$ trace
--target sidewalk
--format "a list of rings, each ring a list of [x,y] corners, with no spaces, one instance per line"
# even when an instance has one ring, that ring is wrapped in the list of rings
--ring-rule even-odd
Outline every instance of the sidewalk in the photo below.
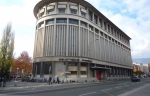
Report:
[[[107,81],[93,82],[87,82],[73,83],[61,83],[57,84],[59,83],[54,83],[51,85],[49,85],[46,81],[45,83],[41,82],[43,83],[37,82],[24,82],[18,81],[17,86],[14,86],[14,81],[10,81],[12,82],[7,82],[6,85],[6,87],[0,87],[0,90],[4,90],[8,89],[12,90],[13,89],[28,88],[40,87],[49,86],[56,86],[69,85],[75,85],[73,84],[77,85],[80,84],[78,85],[83,84],[90,84],[103,83],[109,82],[111,81]]]
[[[118,82],[116,81],[112,81],[102,80],[98,82],[87,82],[73,83],[68,82],[70,83],[61,83],[57,84],[59,83],[54,83],[51,85],[48,84],[48,82],[42,83],[44,82],[24,82],[18,81],[16,88],[14,85],[14,81],[8,82],[7,81],[6,87],[0,87],[0,91],[7,90],[19,89],[28,88],[35,88],[40,87],[53,86],[53,87],[57,86],[61,86],[65,85],[63,86],[72,85],[79,85],[83,84],[81,85],[95,84],[100,84],[107,83]],[[121,79],[120,81],[122,81]]]

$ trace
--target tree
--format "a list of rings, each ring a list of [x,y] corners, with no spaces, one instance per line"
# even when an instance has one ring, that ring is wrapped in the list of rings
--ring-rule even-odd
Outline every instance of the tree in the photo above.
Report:
[[[10,72],[10,68],[13,66],[14,58],[13,51],[14,53],[14,32],[12,31],[12,27],[11,23],[8,23],[4,29],[1,41],[0,42],[0,76],[6,76],[8,77]]]
[[[134,74],[140,76],[144,74],[144,72],[140,70],[138,70],[134,72]]]
[[[28,74],[32,72],[32,58],[30,57],[29,56],[27,52],[25,51],[24,50],[16,60],[15,58],[13,70],[15,72],[17,72],[17,67],[19,72],[23,72],[25,74],[23,75]]]

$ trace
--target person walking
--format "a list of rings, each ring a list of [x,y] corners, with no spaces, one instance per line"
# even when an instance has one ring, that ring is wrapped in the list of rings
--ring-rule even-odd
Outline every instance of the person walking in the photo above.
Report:
[[[0,88],[2,84],[2,78],[0,76]]]
[[[57,78],[56,77],[57,80],[58,85],[60,81],[58,75]]]
[[[6,83],[7,79],[5,75],[3,82],[3,87],[6,87]]]
[[[49,86],[51,84],[52,86],[52,77],[50,75],[49,80]]]

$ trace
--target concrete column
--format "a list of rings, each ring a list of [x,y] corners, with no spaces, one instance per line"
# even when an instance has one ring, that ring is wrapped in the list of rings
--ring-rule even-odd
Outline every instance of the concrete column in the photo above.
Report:
[[[87,77],[90,78],[90,63],[86,63],[88,64],[87,69]]]
[[[79,62],[77,66],[78,72],[77,70],[77,75],[79,78],[81,74],[80,71],[81,73],[80,69],[81,63]]]
[[[126,77],[127,75],[127,69],[124,69],[125,75]]]
[[[68,71],[68,61],[66,61],[65,64],[65,71]]]
[[[124,75],[123,68],[121,68],[121,76],[123,76]]]
[[[116,76],[118,76],[118,68],[116,66]]]
[[[35,76],[35,63],[33,63],[32,72],[34,78]]]
[[[130,69],[126,69],[128,70],[128,76],[130,76]]]
[[[40,77],[43,77],[43,62],[41,62],[40,73]]]
[[[96,77],[96,69],[94,69],[94,77]],[[93,65],[96,67],[96,64]]]
[[[118,71],[119,78],[121,75],[121,68],[119,66]]]
[[[52,65],[51,69],[51,73],[53,78],[55,77],[55,62],[52,62],[52,63],[51,67]]]
[[[112,75],[114,78],[114,67],[112,67]]]

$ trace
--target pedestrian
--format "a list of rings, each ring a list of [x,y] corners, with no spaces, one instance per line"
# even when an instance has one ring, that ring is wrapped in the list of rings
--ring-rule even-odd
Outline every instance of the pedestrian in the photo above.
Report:
[[[6,83],[7,79],[5,75],[3,82],[5,83],[3,83],[3,87],[6,87]]]
[[[56,77],[57,80],[58,85],[60,81],[58,75],[57,78]]]
[[[0,76],[0,88],[2,84],[2,78]]]
[[[51,84],[52,86],[52,77],[50,75],[49,80],[49,86]]]

